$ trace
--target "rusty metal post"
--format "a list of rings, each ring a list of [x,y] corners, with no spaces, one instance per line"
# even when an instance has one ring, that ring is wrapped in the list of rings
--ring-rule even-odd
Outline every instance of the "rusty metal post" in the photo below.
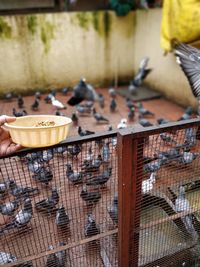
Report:
[[[119,238],[119,266],[122,267],[130,267],[128,266],[138,267],[139,239],[139,235],[140,213],[141,193],[141,189],[143,166],[143,144],[144,140],[142,138],[138,139],[134,139],[134,135],[132,133],[125,131],[121,131],[118,135],[118,144],[119,178],[118,186],[119,202],[119,220],[118,224]]]

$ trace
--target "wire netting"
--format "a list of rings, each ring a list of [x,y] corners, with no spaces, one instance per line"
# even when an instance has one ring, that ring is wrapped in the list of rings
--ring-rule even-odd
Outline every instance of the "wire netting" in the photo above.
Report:
[[[113,202],[117,197],[118,177],[116,149],[116,135],[82,141],[81,139],[71,143],[67,142],[51,148],[39,149],[20,152],[16,155],[0,159],[0,264],[11,263],[17,266],[30,266],[23,263],[32,261],[32,266],[104,266],[104,261],[108,261],[113,266],[117,266],[117,224],[112,211]],[[62,254],[65,259],[65,265],[54,264]],[[17,261],[24,264],[17,265]]]
[[[167,130],[151,131],[147,134],[143,134],[142,142],[138,142],[137,152],[138,158],[137,167],[137,175],[136,189],[137,193],[136,218],[133,235],[135,238],[134,242],[138,242],[138,250],[132,252],[132,263],[137,253],[138,259],[137,266],[198,266],[200,259],[200,245],[199,241],[200,233],[200,190],[200,138],[198,126],[190,126],[189,123],[187,127],[180,128],[173,127]]]

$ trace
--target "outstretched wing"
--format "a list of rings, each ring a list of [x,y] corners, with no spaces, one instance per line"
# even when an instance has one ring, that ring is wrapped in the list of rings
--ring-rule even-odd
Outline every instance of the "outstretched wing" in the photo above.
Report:
[[[188,80],[190,84],[193,93],[196,98],[200,98],[200,50],[196,49],[196,48],[189,45],[183,44],[178,44],[175,48],[175,54],[177,58],[177,61],[180,65]]]

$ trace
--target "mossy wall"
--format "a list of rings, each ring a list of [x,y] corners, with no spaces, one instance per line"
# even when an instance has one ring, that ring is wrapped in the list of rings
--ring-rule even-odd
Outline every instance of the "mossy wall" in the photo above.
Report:
[[[85,76],[92,83],[98,86],[102,86],[105,84],[113,84],[116,74],[124,81],[133,74],[133,47],[135,27],[135,13],[131,13],[127,16],[123,18],[116,17],[115,13],[108,11],[101,11],[99,12],[81,12],[25,15],[0,17],[0,56],[3,60],[0,61],[0,92],[11,90],[24,90],[58,88],[69,85],[73,85],[78,81],[80,77]]]

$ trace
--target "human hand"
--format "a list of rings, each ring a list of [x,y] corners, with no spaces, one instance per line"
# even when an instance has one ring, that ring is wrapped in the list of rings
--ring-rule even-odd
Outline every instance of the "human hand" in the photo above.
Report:
[[[7,155],[16,151],[22,148],[22,146],[18,144],[13,143],[13,142],[8,131],[3,128],[4,123],[14,122],[17,119],[14,117],[10,117],[5,115],[1,115],[3,116],[0,116],[0,156],[2,156]]]

